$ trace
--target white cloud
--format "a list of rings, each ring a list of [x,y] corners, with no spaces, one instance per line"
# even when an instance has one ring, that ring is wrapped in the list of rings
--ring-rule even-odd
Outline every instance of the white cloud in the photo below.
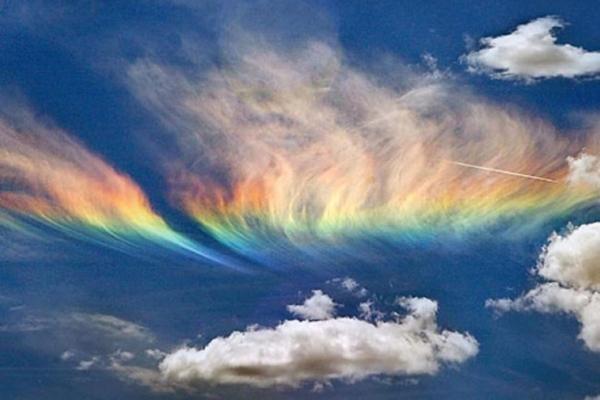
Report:
[[[583,153],[575,158],[570,156],[567,160],[570,167],[569,182],[573,184],[586,184],[598,189],[600,189],[600,157]]]
[[[257,329],[233,332],[229,336],[215,338],[205,347],[201,349],[186,347],[169,354],[160,364],[160,370],[167,383],[189,385],[205,383],[230,384],[248,384],[261,387],[278,385],[297,386],[306,381],[327,381],[332,379],[359,380],[372,375],[385,374],[396,375],[435,374],[444,363],[462,363],[478,353],[478,342],[468,334],[439,329],[436,322],[437,303],[428,299],[404,298],[399,302],[410,311],[405,318],[395,321],[371,323],[357,318],[341,317],[319,321],[286,320],[274,328]]]
[[[306,300],[302,305],[288,305],[287,308],[289,312],[303,319],[312,320],[323,320],[332,318],[335,314],[335,307],[336,305],[331,298],[320,290],[314,290],[312,296]]]
[[[581,324],[581,330],[578,336],[591,351],[600,352],[600,293],[589,290],[562,287],[556,281],[539,285],[519,298],[512,300],[508,299],[488,300],[486,306],[493,308],[500,312],[515,311],[535,311],[545,313],[566,313],[574,315]]]
[[[147,342],[152,342],[154,339],[153,335],[144,327],[135,323],[121,319],[111,315],[97,314],[74,313],[67,317],[65,322],[74,323],[85,329],[93,331],[120,339],[126,339]]]
[[[323,390],[335,379],[352,382],[371,376],[384,376],[434,374],[444,365],[462,363],[477,354],[479,346],[477,340],[467,333],[440,329],[437,324],[437,303],[427,298],[399,297],[394,304],[404,307],[408,312],[403,318],[392,312],[394,318],[384,322],[385,314],[372,308],[372,301],[366,303],[372,319],[349,317],[333,317],[335,304],[331,298],[318,289],[300,307],[302,317],[307,313],[312,316],[319,311],[328,317],[323,320],[287,320],[272,328],[263,328],[253,325],[242,332],[236,331],[227,336],[214,338],[203,348],[184,347],[169,353],[145,346],[155,338],[147,328],[112,316],[99,314],[71,314],[56,319],[61,326],[68,321],[75,332],[103,336],[110,340],[113,345],[88,348],[69,349],[63,353],[61,359],[80,371],[99,370],[114,373],[119,379],[144,385],[156,392],[191,391],[205,384],[245,384],[261,387],[279,386],[298,387],[305,383],[312,384],[315,391]]]
[[[353,294],[358,297],[364,297],[368,295],[368,290],[360,285],[357,281],[350,277],[346,277],[342,278],[335,278],[327,282],[339,284],[341,288]]]
[[[133,352],[126,351],[119,349],[112,354],[110,355],[110,359],[114,362],[126,362],[130,361],[135,358],[135,354],[131,353]]]
[[[167,354],[159,349],[147,349],[145,352],[146,356],[152,359],[156,360],[160,360],[164,358]]]
[[[590,51],[568,44],[557,44],[554,30],[565,25],[560,19],[554,16],[546,16],[518,26],[514,31],[508,34],[495,37],[488,37],[481,39],[482,49],[468,53],[465,57],[471,71],[487,73],[495,77],[514,79],[533,80],[539,78],[561,77],[570,78],[600,74],[600,52]]]
[[[341,285],[347,290],[351,292],[352,292],[359,297],[365,297],[368,293],[368,292],[365,288],[361,287],[360,286],[355,280],[349,277],[347,277],[342,280]]]
[[[414,315],[420,317],[425,316],[435,315],[437,312],[438,306],[436,301],[431,300],[427,298],[409,297],[399,297],[396,301],[397,304],[405,308],[410,311]]]
[[[130,382],[132,382],[149,387],[152,391],[162,393],[167,393],[171,392],[175,389],[174,385],[166,385],[161,375],[156,369],[137,365],[127,365],[117,362],[113,362],[108,368],[117,375],[120,379]]]
[[[82,371],[86,371],[96,366],[100,361],[100,357],[96,356],[95,356],[88,360],[81,361],[76,368],[78,370]]]
[[[486,306],[493,308],[500,313],[510,311],[535,311],[545,313],[565,313],[573,315],[581,325],[579,337],[590,350],[600,353],[600,222],[575,227],[571,227],[565,235],[552,234],[542,253],[536,271],[537,275],[549,282],[538,284],[534,289],[515,299],[509,299],[487,300]]]
[[[534,271],[537,275],[546,281],[516,299],[499,299],[486,301],[486,306],[494,309],[500,313],[511,311],[535,311],[545,313],[564,313],[573,315],[579,322],[581,326],[579,337],[590,350],[600,353],[600,221],[575,227],[569,224],[566,234],[555,234],[551,235],[539,258],[538,264]],[[573,184],[589,184],[600,189],[600,163],[597,157],[582,153],[578,158],[568,158],[569,170],[568,181]]]
[[[563,236],[555,234],[551,237],[540,259],[537,271],[540,276],[546,279],[558,282],[565,286],[586,289],[600,290],[600,221],[575,228]]]
[[[358,288],[359,285],[358,284],[355,280],[349,277],[345,277],[341,282],[342,287],[349,291],[353,291],[354,289]]]
[[[66,361],[72,359],[74,356],[75,358],[75,352],[71,350],[67,350],[62,353],[60,357],[62,361]]]
[[[358,307],[360,313],[359,315],[362,319],[372,321],[380,321],[385,317],[384,313],[378,310],[373,307],[374,302],[370,300],[369,301],[361,302]]]
[[[464,90],[452,79],[433,80],[420,74],[392,72],[404,68],[393,61],[381,67],[386,73],[371,75],[346,63],[342,51],[323,42],[310,42],[287,50],[248,38],[249,42],[231,44],[235,56],[223,63],[224,68],[200,68],[195,73],[150,57],[130,65],[125,76],[131,92],[163,125],[173,155],[156,157],[169,178],[170,201],[211,230],[215,237],[244,252],[262,232],[280,237],[285,243],[306,249],[327,243],[335,253],[353,231],[377,233],[389,229],[402,231],[410,222],[429,221],[440,203],[447,212],[435,219],[435,230],[454,232],[486,228],[508,215],[515,218],[523,212],[544,218],[570,205],[555,192],[570,190],[563,185],[544,185],[537,207],[551,213],[523,211],[519,199],[532,193],[532,181],[523,176],[499,173],[500,169],[548,179],[563,178],[564,160],[576,148],[547,123],[510,108],[493,104]],[[474,217],[461,206],[475,198],[486,198],[491,186],[498,188],[489,203],[477,209],[476,224],[464,224],[464,219]],[[235,229],[216,204],[237,207]],[[453,193],[458,181],[464,189],[447,204],[444,194]],[[245,193],[258,185],[263,188],[256,198]],[[446,161],[456,161],[493,169],[480,169]],[[225,170],[232,179],[212,179]],[[257,203],[267,218],[256,218]],[[225,195],[235,188],[235,196]]]

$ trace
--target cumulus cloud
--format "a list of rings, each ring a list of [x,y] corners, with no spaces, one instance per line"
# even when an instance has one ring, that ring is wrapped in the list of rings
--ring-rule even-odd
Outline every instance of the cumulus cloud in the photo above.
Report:
[[[567,160],[570,168],[569,181],[573,184],[585,184],[590,185],[595,188],[600,189],[600,157],[593,155],[583,153],[576,157],[569,157]]]
[[[553,233],[543,248],[536,267],[533,272],[544,281],[523,295],[515,299],[505,299],[487,300],[486,305],[500,313],[511,311],[535,311],[545,313],[564,313],[572,315],[578,320],[581,326],[579,337],[590,350],[600,353],[600,221],[576,227],[570,224],[563,234]],[[576,157],[568,157],[569,173],[567,180],[574,185],[585,184],[597,189],[600,188],[600,160],[596,156],[583,153]]]
[[[580,226],[571,230],[565,235],[556,234],[551,237],[541,256],[537,271],[539,275],[548,280],[559,282],[565,286],[585,289],[600,290],[600,222]]]
[[[350,277],[346,276],[347,277],[340,277],[332,279],[326,282],[329,284],[334,284],[338,285],[342,289],[350,293],[357,297],[361,298],[362,297],[366,297],[369,293],[367,289],[362,286],[354,279]]]
[[[147,349],[145,352],[146,356],[153,359],[158,360],[160,360],[166,356],[166,353],[162,351],[159,349]]]
[[[463,363],[478,354],[479,344],[470,334],[440,328],[437,323],[438,302],[426,298],[399,297],[392,303],[405,309],[404,316],[392,311],[386,320],[386,314],[373,308],[374,300],[366,302],[362,309],[370,315],[335,317],[333,311],[337,304],[320,290],[314,290],[311,297],[298,307],[297,314],[308,319],[285,320],[274,327],[260,328],[253,324],[244,331],[235,331],[226,336],[214,338],[203,348],[185,346],[169,352],[147,346],[154,337],[148,329],[127,321],[104,315],[86,314],[76,318],[70,315],[70,320],[86,327],[88,331],[97,331],[119,343],[113,350],[91,352],[84,349],[69,349],[63,353],[62,360],[80,371],[99,370],[115,374],[119,379],[143,385],[157,392],[192,391],[212,385],[228,385],[243,384],[261,388],[275,386],[297,388],[305,384],[312,385],[314,391],[321,391],[336,380],[352,383],[370,377],[386,380],[394,376],[434,375],[443,366]],[[122,336],[135,337],[134,341],[120,341],[115,338]],[[306,314],[313,316],[320,311],[325,319],[311,319]]]
[[[119,349],[110,356],[112,360],[116,361],[117,362],[126,362],[130,361],[135,358],[135,354],[129,351],[126,351]]]
[[[62,361],[81,371],[98,370],[113,374],[124,381],[141,384],[156,392],[191,391],[207,385],[245,384],[257,387],[299,387],[306,383],[313,385],[314,390],[322,390],[334,380],[353,382],[372,376],[399,376],[427,374],[432,375],[445,365],[462,363],[478,354],[479,344],[470,334],[440,328],[437,323],[438,302],[426,298],[400,297],[392,304],[406,309],[403,316],[393,311],[386,320],[386,314],[373,308],[374,301],[368,301],[363,311],[368,310],[370,315],[334,317],[334,308],[337,304],[320,290],[314,290],[311,295],[296,311],[303,319],[286,320],[273,327],[258,328],[255,324],[242,331],[235,331],[226,336],[213,338],[204,348],[184,347],[168,352],[149,346],[156,339],[151,331],[141,325],[109,315],[76,313],[50,318],[47,329],[51,332],[55,328],[72,330],[78,337],[93,337],[92,344],[66,336],[70,345],[60,356]],[[312,319],[320,311],[325,319]]]
[[[384,313],[374,308],[374,302],[371,300],[363,302],[361,302],[358,307],[360,317],[366,320],[372,320],[379,321],[386,317]]]
[[[368,293],[367,289],[363,287],[360,286],[357,281],[349,277],[342,278],[344,279],[339,280],[341,287],[359,297],[365,297]]]
[[[535,311],[545,313],[566,313],[574,315],[581,324],[581,330],[579,337],[590,350],[600,352],[600,293],[588,290],[562,287],[556,282],[542,284],[515,300],[508,299],[488,300],[486,306],[493,308],[499,312],[516,311]]]
[[[66,361],[75,357],[75,352],[71,350],[67,350],[62,353],[60,357],[62,361]]]
[[[349,277],[345,277],[341,282],[341,286],[347,290],[349,291],[353,291],[354,289],[358,288],[359,285],[358,284],[355,280]]]
[[[152,367],[125,364],[113,361],[108,367],[109,370],[116,374],[117,377],[125,381],[139,384],[147,387],[155,392],[168,393],[174,390],[174,385],[166,385],[159,371]]]
[[[564,27],[564,22],[556,16],[546,16],[518,26],[512,33],[494,37],[488,37],[481,39],[482,48],[467,54],[465,59],[471,71],[486,73],[500,78],[534,80],[540,78],[549,78],[556,77],[573,78],[585,76],[592,76],[600,73],[600,52],[590,51],[568,44],[556,44],[555,29]]]
[[[287,308],[289,312],[303,319],[312,320],[323,320],[332,318],[335,314],[335,307],[336,305],[331,298],[320,290],[314,290],[312,296],[306,300],[302,305],[288,305]]]
[[[520,297],[516,299],[509,299],[487,300],[486,305],[501,313],[509,311],[535,311],[545,313],[565,313],[573,315],[581,325],[579,337],[590,350],[600,353],[600,222],[572,228],[564,235],[553,234],[542,253],[536,271],[537,275],[549,282],[542,283]]]
[[[196,385],[204,383],[227,384],[247,384],[261,387],[276,386],[297,386],[306,381],[322,382],[337,379],[356,381],[372,375],[385,374],[396,375],[435,374],[442,364],[464,362],[478,353],[478,342],[469,334],[439,329],[436,322],[437,302],[428,299],[414,298],[402,298],[399,303],[408,309],[409,314],[402,319],[374,323],[351,317],[341,317],[317,321],[286,320],[273,328],[255,329],[233,332],[229,336],[215,338],[203,349],[187,347],[179,349],[165,357],[159,367],[166,382],[174,384]]]
[[[86,371],[91,369],[95,367],[100,361],[100,357],[96,356],[95,356],[88,360],[84,360],[80,361],[76,369],[80,371]]]

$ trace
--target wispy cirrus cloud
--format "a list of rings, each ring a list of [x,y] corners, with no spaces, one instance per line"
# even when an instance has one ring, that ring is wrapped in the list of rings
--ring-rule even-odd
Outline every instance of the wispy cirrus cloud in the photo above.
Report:
[[[219,260],[214,253],[171,229],[163,218],[154,211],[147,197],[142,190],[129,176],[116,170],[100,157],[94,154],[81,143],[60,129],[34,116],[27,106],[12,104],[3,98],[0,103],[0,227],[6,238],[17,236],[30,244],[36,242],[36,235],[42,240],[49,241],[48,235],[44,235],[41,227],[59,232],[71,238],[81,239],[131,253],[148,244],[207,259]],[[0,247],[8,247],[13,258],[17,249],[10,240],[3,240]]]
[[[131,64],[127,72],[129,89],[164,124],[166,140],[173,143],[173,155],[157,154],[169,182],[172,201],[222,242],[249,253],[279,243],[305,244],[333,242],[341,237],[367,237],[372,234],[396,239],[438,237],[431,232],[458,234],[480,230],[519,215],[531,215],[531,226],[545,217],[562,214],[587,201],[587,195],[565,183],[568,167],[564,159],[579,152],[587,140],[565,140],[552,125],[514,109],[489,102],[455,86],[450,78],[409,72],[392,78],[353,66],[338,47],[322,41],[309,41],[284,49],[250,34],[223,46],[223,62],[212,68],[179,67],[152,57],[142,58]]]

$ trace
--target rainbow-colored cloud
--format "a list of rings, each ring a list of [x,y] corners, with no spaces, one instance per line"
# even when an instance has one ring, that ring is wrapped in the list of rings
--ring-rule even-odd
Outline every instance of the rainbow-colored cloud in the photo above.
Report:
[[[564,216],[598,197],[596,192],[569,184],[567,157],[579,153],[588,140],[567,138],[545,122],[508,107],[493,104],[457,88],[439,73],[419,75],[406,72],[404,76],[374,77],[348,65],[334,49],[319,42],[298,50],[281,51],[254,45],[235,50],[229,64],[200,76],[145,60],[131,67],[129,76],[139,98],[161,119],[177,141],[179,152],[165,158],[165,169],[170,179],[172,201],[226,244],[248,252],[282,239],[301,246],[312,243],[332,243],[341,237],[382,235],[392,240],[419,239],[448,233],[462,235],[506,222],[527,229],[547,219]]]
[[[28,231],[34,224],[41,224],[78,238],[93,241],[119,250],[130,251],[149,243],[197,257],[218,260],[214,253],[171,229],[163,219],[154,212],[142,190],[127,176],[116,171],[99,157],[86,150],[84,146],[58,129],[46,126],[34,120],[29,114],[25,113],[16,121],[0,120],[0,225],[9,230]]]

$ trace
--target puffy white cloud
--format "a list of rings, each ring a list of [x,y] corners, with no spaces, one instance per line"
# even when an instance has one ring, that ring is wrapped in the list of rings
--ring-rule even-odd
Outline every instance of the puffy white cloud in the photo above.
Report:
[[[485,305],[500,313],[511,311],[535,311],[545,313],[565,313],[573,315],[581,325],[579,337],[590,350],[600,352],[600,221],[575,227],[569,226],[566,234],[553,234],[549,239],[541,254],[534,272],[546,281],[516,299],[506,299],[488,300]],[[600,160],[596,157],[582,153],[578,158],[568,158],[570,173],[567,179],[573,184],[587,184],[600,188]]]
[[[135,358],[135,354],[129,351],[125,351],[120,349],[110,355],[110,359],[114,362],[126,362],[130,361]]]
[[[243,332],[236,331],[225,337],[214,338],[206,347],[200,349],[187,347],[179,349],[165,357],[159,367],[166,382],[173,384],[192,385],[206,383],[229,384],[247,384],[263,387],[276,385],[297,386],[306,381],[327,381],[332,379],[359,380],[371,375],[384,374],[433,374],[445,363],[462,363],[478,353],[478,342],[469,334],[439,329],[436,322],[437,303],[428,299],[412,298],[403,298],[398,302],[409,310],[409,314],[400,320],[373,323],[355,318],[343,317],[318,321],[286,320],[274,328],[254,329]]]
[[[561,77],[572,78],[583,76],[590,76],[600,73],[600,52],[590,51],[568,44],[557,44],[554,29],[564,27],[564,22],[554,16],[546,16],[518,26],[512,33],[495,37],[488,37],[481,39],[482,49],[468,53],[465,57],[471,71],[488,73],[495,77],[514,79],[533,80],[539,78]]]
[[[117,377],[125,381],[139,384],[150,388],[152,391],[162,393],[169,393],[175,390],[174,385],[169,385],[165,384],[164,380],[159,371],[154,368],[137,365],[130,365],[117,362],[113,362],[106,368],[116,374]]]
[[[95,356],[88,360],[86,360],[80,361],[76,369],[82,371],[86,371],[96,366],[97,366],[100,361],[100,357],[96,356]]]
[[[567,160],[569,164],[570,171],[569,178],[569,182],[573,184],[586,184],[596,188],[600,189],[600,157],[583,153],[576,158],[570,156]]]
[[[358,309],[360,313],[359,316],[363,319],[371,321],[373,320],[378,321],[382,320],[385,316],[385,314],[378,310],[373,307],[374,303],[372,300],[362,302],[358,305]]]
[[[302,305],[288,305],[287,308],[289,312],[303,319],[314,320],[323,320],[331,318],[335,315],[335,307],[336,305],[331,298],[320,290],[314,290],[312,296],[306,300]]]
[[[437,302],[427,298],[409,297],[399,297],[396,301],[397,304],[407,309],[414,315],[418,317],[424,317],[435,316],[437,312],[438,308]]]
[[[166,356],[166,353],[162,351],[159,349],[147,349],[145,352],[146,356],[152,359],[159,360],[160,360]]]
[[[581,325],[579,337],[590,350],[600,352],[600,221],[575,227],[570,226],[564,235],[553,234],[544,248],[534,273],[548,282],[538,284],[535,288],[515,299],[487,300],[486,306],[493,308],[498,312],[517,311],[534,311],[546,313],[567,313],[573,315]],[[571,170],[570,181],[576,183],[583,181],[593,183],[597,176],[593,175],[597,160],[591,156],[583,155],[576,159],[569,159]]]
[[[344,288],[349,291],[352,292],[359,297],[363,297],[367,295],[368,293],[367,289],[364,289],[366,288],[360,286],[354,279],[347,277],[343,279],[341,283]]]
[[[343,278],[335,278],[328,282],[339,284],[341,288],[353,294],[358,297],[364,297],[368,295],[368,290],[360,285],[356,280],[350,277],[345,277]]]
[[[488,300],[486,306],[491,307],[500,312],[515,311],[535,311],[545,313],[566,313],[574,315],[581,324],[580,338],[590,350],[600,352],[600,293],[589,290],[563,287],[554,282],[539,285],[519,298],[512,300],[508,299]]]
[[[75,352],[71,350],[67,350],[63,352],[60,357],[62,361],[66,361],[72,359],[74,356],[75,358]]]
[[[345,277],[341,282],[342,287],[349,291],[353,291],[354,289],[358,288],[359,285],[358,284],[355,280],[349,277]]]
[[[563,236],[555,234],[551,237],[540,259],[537,271],[539,275],[546,279],[558,282],[566,286],[587,289],[600,290],[600,221],[575,228]]]
[[[227,336],[214,338],[203,348],[186,347],[167,353],[159,349],[146,347],[155,337],[146,327],[111,316],[99,314],[72,314],[62,317],[61,324],[68,320],[76,332],[105,336],[114,346],[71,349],[64,352],[61,359],[81,371],[96,369],[114,373],[119,379],[144,385],[156,392],[190,391],[207,384],[245,384],[261,387],[280,386],[297,387],[310,382],[314,391],[320,391],[336,379],[352,382],[374,375],[401,375],[434,374],[444,364],[459,364],[476,355],[479,347],[477,340],[467,333],[440,329],[437,324],[438,303],[425,298],[401,297],[393,304],[403,306],[408,311],[403,318],[392,312],[393,320],[384,321],[385,314],[372,308],[373,301],[369,301],[366,307],[377,318],[334,317],[333,312],[336,305],[331,298],[318,289],[300,307],[302,317],[307,313],[313,316],[318,309],[328,317],[322,320],[287,320],[272,328],[248,327],[246,331],[236,331]]]

